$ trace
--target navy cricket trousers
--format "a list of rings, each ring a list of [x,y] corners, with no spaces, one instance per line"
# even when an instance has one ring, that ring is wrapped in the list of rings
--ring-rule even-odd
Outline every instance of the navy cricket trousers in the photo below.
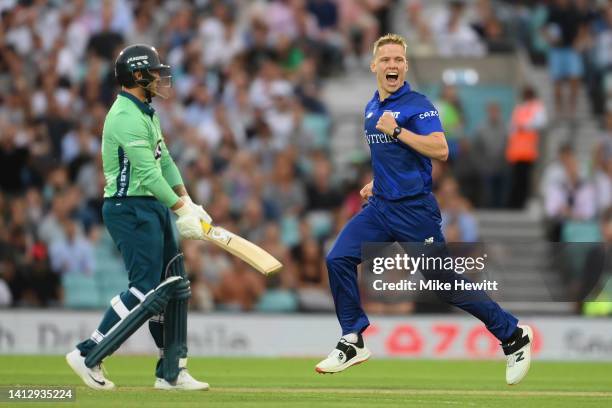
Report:
[[[108,230],[123,258],[129,279],[129,288],[134,287],[144,294],[155,288],[164,278],[163,273],[168,262],[180,252],[178,240],[173,224],[170,210],[163,204],[153,197],[126,197],[117,199],[111,198],[106,198],[103,205],[103,219]]]
[[[369,203],[345,225],[326,258],[330,287],[335,303],[336,313],[344,335],[351,333],[362,333],[369,325],[369,321],[361,305],[357,276],[357,266],[362,262],[361,245],[366,242],[410,242],[421,243],[432,237],[435,243],[445,242],[441,230],[441,216],[435,197],[430,193],[418,197],[395,201],[389,201],[376,197],[370,198]],[[513,316],[504,310],[483,291],[469,297],[460,291],[450,292],[441,299],[462,309],[481,320],[492,334],[502,342],[511,337],[517,326],[518,320]],[[461,275],[448,271],[445,280],[466,280]],[[422,271],[426,279],[433,278]]]

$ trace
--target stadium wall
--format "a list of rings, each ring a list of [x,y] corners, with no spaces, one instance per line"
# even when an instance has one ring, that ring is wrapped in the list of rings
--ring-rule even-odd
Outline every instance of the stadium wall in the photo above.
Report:
[[[191,314],[189,318],[189,344],[190,356],[257,356],[268,357],[297,356],[312,357],[322,355],[338,338],[336,317],[329,315],[263,315]],[[450,315],[432,315],[404,318],[374,317],[372,326],[366,332],[368,345],[377,358],[478,359],[502,358],[502,353],[497,342],[480,323],[469,317]],[[81,339],[88,337],[98,323],[99,312],[92,312],[48,310],[42,311],[19,310],[15,311],[0,311],[0,354],[62,354],[71,349]],[[542,360],[573,360],[612,361],[612,321],[608,319],[570,318],[544,316],[528,318],[524,322],[532,325],[536,332],[535,357]],[[155,346],[144,326],[118,352],[125,354],[155,353]]]

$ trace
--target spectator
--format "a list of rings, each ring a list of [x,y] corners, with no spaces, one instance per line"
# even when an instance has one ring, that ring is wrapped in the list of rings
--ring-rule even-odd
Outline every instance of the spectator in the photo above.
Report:
[[[6,257],[4,276],[9,284],[15,305],[22,306],[42,307],[57,304],[60,296],[60,285],[59,276],[51,272],[48,261],[46,247],[38,243],[34,243],[32,237],[22,225],[15,225],[10,232],[9,239],[7,243],[7,253],[12,254]]]
[[[410,0],[406,7],[406,16],[407,24],[402,25],[403,35],[407,42],[408,46],[409,54],[416,57],[427,57],[435,54],[436,50],[432,31],[425,16],[423,14],[423,3],[419,0]]]
[[[12,303],[12,295],[9,287],[7,283],[0,277],[0,308],[7,307],[11,305]]]
[[[301,9],[297,17],[302,26],[299,37],[301,42],[305,42],[309,44],[309,55],[316,55],[317,71],[323,76],[328,76],[332,74],[341,72],[343,61],[343,54],[342,50],[345,46],[346,41],[339,29],[339,16],[338,5],[336,1],[328,0],[308,0],[305,9]],[[308,33],[308,39],[304,38],[306,33]]]
[[[580,53],[584,46],[587,33],[586,18],[575,6],[571,0],[554,0],[548,10],[548,19],[544,34],[550,46],[548,59],[550,74],[554,82],[555,94],[555,104],[556,114],[560,117],[566,116],[570,117],[575,115],[580,81],[584,73],[584,68]],[[563,96],[563,87],[566,82],[569,86],[569,97],[565,103]]]
[[[245,263],[235,257],[232,257],[232,265],[223,275],[219,285],[216,290],[216,299],[219,305],[220,310],[231,311],[247,311],[252,310],[265,289],[264,276],[254,271],[249,269]]]
[[[514,47],[511,41],[511,37],[505,32],[505,28],[502,22],[497,16],[490,0],[480,0],[476,2],[477,20],[471,25],[478,35],[480,39],[486,46],[487,53],[505,53],[514,51]]]
[[[78,231],[76,220],[70,219],[63,220],[62,225],[64,233],[64,239],[60,240],[56,240],[49,246],[49,254],[52,271],[60,275],[71,274],[80,274],[89,276],[93,275],[95,265],[93,247],[92,243]]]
[[[482,200],[482,206],[490,208],[500,208],[504,206],[506,202],[506,195],[508,179],[508,170],[504,155],[507,141],[507,128],[504,122],[499,104],[495,102],[491,102],[487,104],[487,115],[485,120],[477,129],[475,136],[474,150],[479,162],[479,173],[481,177],[481,182],[483,195]]]
[[[123,36],[112,27],[115,12],[112,1],[103,1],[100,14],[101,24],[99,30],[90,37],[87,49],[92,51],[96,55],[108,61],[113,61],[118,52],[118,49],[123,42]]]
[[[213,3],[211,15],[203,20],[199,27],[199,38],[204,48],[203,55],[203,60],[206,66],[213,69],[220,69],[228,66],[235,56],[242,52],[244,45],[241,34],[236,25],[235,13],[226,2],[218,1]]]
[[[436,194],[440,207],[442,219],[442,228],[448,242],[476,242],[478,239],[478,226],[477,221],[472,212],[471,205],[465,198],[461,196],[457,182],[451,177],[446,177],[441,182]]]
[[[450,169],[453,175],[460,187],[461,194],[469,201],[475,205],[480,205],[483,187],[482,187],[480,166],[481,158],[474,148],[473,143],[470,139],[464,137],[458,140],[455,159],[451,163]]]
[[[158,22],[154,20],[152,15],[153,9],[142,4],[139,4],[134,10],[134,23],[130,29],[126,33],[126,44],[160,44],[160,32]]]
[[[29,150],[25,144],[26,140],[21,140],[17,127],[8,123],[4,124],[0,123],[2,130],[0,137],[0,188],[3,192],[16,193],[22,192],[25,186],[24,180],[22,178],[26,169]]]
[[[451,84],[444,84],[442,88],[440,98],[435,104],[439,112],[440,118],[449,146],[449,157],[453,158],[457,153],[459,139],[464,136],[464,126],[463,107],[459,96],[457,87]]]
[[[268,205],[272,207],[276,218],[283,215],[290,216],[295,216],[301,213],[303,209],[305,201],[305,194],[303,184],[295,175],[295,170],[290,156],[286,153],[277,155],[273,180],[271,184],[265,187],[264,197]]]
[[[508,207],[518,209],[523,208],[531,190],[531,177],[534,164],[539,154],[539,140],[540,134],[547,122],[546,112],[544,104],[538,99],[534,89],[528,86],[523,89],[522,100],[514,109],[511,117],[510,132],[506,149],[506,159],[511,167],[511,182]]]
[[[327,159],[323,158],[316,161],[314,165],[312,181],[306,186],[306,194],[308,203],[307,210],[331,210],[338,207],[344,198],[333,184],[331,163]]]
[[[612,144],[609,143],[612,139],[612,137],[608,140],[597,143],[593,150],[593,175],[592,180],[594,192],[596,212],[601,215],[606,209],[612,206]],[[606,141],[608,142],[606,146]]]
[[[361,0],[338,0],[340,20],[340,26],[346,41],[347,48],[345,61],[348,68],[363,67],[369,67],[371,59],[371,47],[379,34],[379,23],[373,15],[368,7],[368,2]],[[356,36],[360,41],[354,40]]]
[[[542,185],[542,195],[545,201],[545,209],[549,227],[549,239],[554,242],[560,242],[562,229],[565,222],[569,220],[591,220],[596,214],[596,203],[593,185],[581,175],[573,148],[567,144],[561,147],[557,161],[550,164],[544,174]]]
[[[595,113],[600,114],[607,112],[612,112],[612,3],[608,2],[603,7],[602,16],[595,28],[593,44],[594,42],[594,77],[592,83],[591,95],[594,99]]]
[[[298,287],[297,291],[300,308],[304,311],[334,311],[333,301],[328,290],[328,280],[326,270],[324,266],[324,257],[318,243],[311,238],[305,238],[296,250],[296,254],[295,258],[298,264]]]
[[[51,206],[51,211],[47,213],[38,227],[37,233],[43,242],[49,245],[57,240],[61,240],[65,239],[64,230],[61,223],[69,217],[71,210],[71,206],[67,194],[57,194],[53,196]]]
[[[438,14],[433,18],[432,27],[439,55],[446,57],[461,56],[480,56],[484,55],[486,48],[479,39],[477,34],[464,18],[465,4],[463,0],[453,0],[448,3],[448,8],[443,12]]]
[[[291,139],[299,130],[301,119],[301,111],[295,100],[294,93],[290,82],[282,80],[271,82],[270,89],[270,94],[272,98],[272,106],[267,111],[264,118],[272,133],[274,146],[279,150],[283,150],[291,143]]]

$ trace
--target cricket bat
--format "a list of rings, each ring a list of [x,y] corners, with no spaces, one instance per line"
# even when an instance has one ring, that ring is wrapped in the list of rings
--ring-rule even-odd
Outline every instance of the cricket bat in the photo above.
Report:
[[[251,242],[219,226],[211,225],[201,221],[202,228],[208,240],[224,250],[241,259],[250,265],[262,274],[267,275],[277,272],[282,268],[282,264],[268,252]]]

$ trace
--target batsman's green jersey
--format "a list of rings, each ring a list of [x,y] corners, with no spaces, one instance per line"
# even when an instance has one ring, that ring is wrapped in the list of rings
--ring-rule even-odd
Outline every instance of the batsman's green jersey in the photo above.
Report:
[[[102,153],[103,167],[106,183],[104,191],[104,198],[118,198],[134,196],[153,196],[168,207],[172,206],[180,199],[172,188],[183,183],[180,173],[170,155],[164,142],[158,117],[152,107],[130,94],[122,91],[117,97],[106,117],[104,125],[102,141]]]

